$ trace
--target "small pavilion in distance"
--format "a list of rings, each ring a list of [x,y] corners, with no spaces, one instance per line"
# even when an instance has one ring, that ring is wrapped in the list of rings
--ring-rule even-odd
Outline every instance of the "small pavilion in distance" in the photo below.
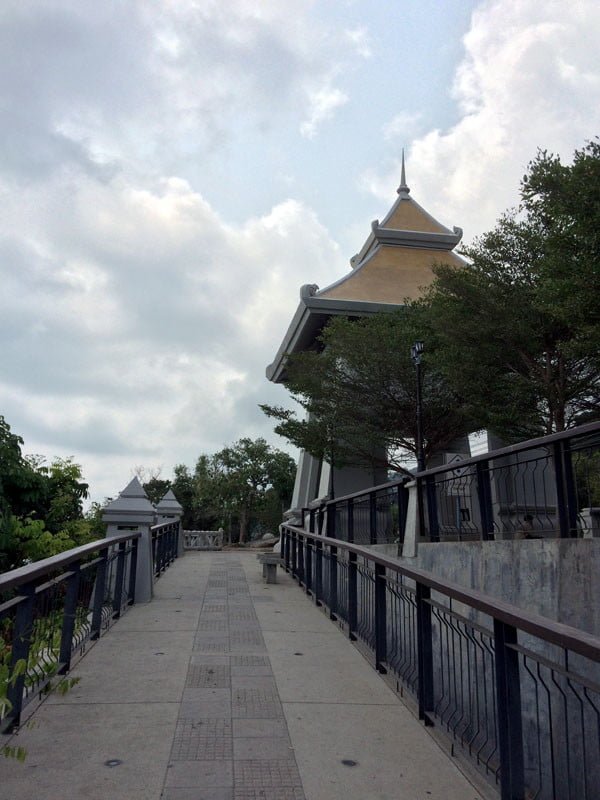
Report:
[[[287,355],[312,348],[323,327],[334,316],[358,317],[394,310],[404,305],[407,299],[416,300],[433,280],[433,265],[440,264],[462,266],[466,262],[453,251],[462,238],[462,229],[455,227],[451,230],[440,223],[412,198],[407,184],[403,154],[400,186],[397,190],[398,197],[382,222],[374,220],[369,234],[360,251],[350,259],[350,272],[322,290],[315,284],[304,285],[300,291],[300,302],[273,361],[266,369],[267,378],[272,382],[285,383]],[[387,481],[386,471],[352,467],[335,468],[332,482],[331,466],[302,450],[299,458],[292,504],[287,516],[293,516],[316,500],[328,498],[332,484],[337,497],[359,491]]]

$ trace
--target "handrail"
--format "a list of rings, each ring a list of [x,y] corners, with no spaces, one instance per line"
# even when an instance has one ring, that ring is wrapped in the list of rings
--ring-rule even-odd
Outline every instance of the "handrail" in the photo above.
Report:
[[[414,479],[413,475],[402,474],[402,476],[393,479],[384,483],[375,485],[366,489],[362,489],[355,492],[344,495],[338,496],[332,499],[324,500],[313,500],[307,510],[317,509],[324,505],[338,504],[384,490],[401,486]]]
[[[0,574],[0,592],[6,591],[27,582],[33,581],[49,572],[53,572],[89,554],[133,539],[137,539],[141,536],[140,532],[129,531],[127,534],[119,535],[96,540],[90,543],[79,546],[42,560]]]
[[[579,426],[555,433],[510,445],[475,456],[463,459],[455,464],[446,464],[431,468],[414,474],[414,478],[421,478],[459,468],[461,469],[484,461],[489,461],[550,445],[570,439],[575,439],[586,436],[592,433],[600,433],[600,421]]]
[[[442,593],[455,600],[469,605],[476,610],[487,614],[507,624],[593,660],[600,661],[600,638],[565,624],[556,622],[544,616],[532,613],[514,605],[473,589],[467,589],[455,583],[441,579],[433,573],[423,570],[406,566],[399,561],[388,556],[379,554],[371,548],[353,544],[340,540],[313,534],[299,527],[284,523],[282,527],[288,528],[303,537],[362,556],[372,562],[401,574],[405,577],[425,585],[434,590]]]
[[[454,464],[445,464],[408,475],[403,475],[390,481],[335,498],[321,501],[312,501],[313,508],[318,509],[319,507],[333,505],[347,501],[389,488],[393,488],[404,483],[409,480],[421,479],[456,469],[463,469],[471,465],[512,455],[528,450],[532,450],[569,439],[573,439],[586,436],[592,433],[600,433],[600,421],[590,423],[545,436],[531,439],[474,456],[462,459]]]

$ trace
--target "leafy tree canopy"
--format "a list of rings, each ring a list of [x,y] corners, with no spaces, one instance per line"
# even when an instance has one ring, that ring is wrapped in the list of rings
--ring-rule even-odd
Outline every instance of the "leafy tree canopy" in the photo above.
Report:
[[[88,486],[83,480],[81,468],[70,459],[55,458],[48,466],[42,456],[22,456],[23,439],[12,432],[4,417],[0,416],[0,570],[11,569],[27,562],[50,556],[94,538],[83,515],[82,504],[88,493]]]
[[[177,465],[174,471],[173,490],[184,509],[184,527],[203,529],[222,527],[228,530],[235,528],[241,542],[247,541],[251,528],[262,525],[272,530],[277,526],[291,499],[295,470],[294,461],[287,454],[273,448],[263,439],[242,438],[237,442],[212,455],[204,454],[199,457],[193,473],[184,465]]]
[[[306,419],[299,419],[295,412],[278,407],[261,406],[265,413],[278,421],[275,430],[299,447],[340,467],[347,464],[406,471],[407,453],[415,455],[416,421],[416,382],[415,367],[411,359],[411,346],[425,335],[428,320],[419,306],[409,306],[400,311],[353,320],[335,317],[326,327],[319,338],[319,350],[289,356],[286,383],[294,399],[307,411]],[[463,400],[459,394],[451,389],[439,370],[432,366],[430,348],[423,358],[424,432],[426,457],[447,446],[468,427]]]
[[[563,166],[557,157],[540,151],[522,181],[520,207],[502,216],[494,229],[464,250],[472,263],[464,269],[436,268],[437,279],[423,303],[436,344],[435,363],[452,387],[468,400],[470,411],[480,427],[487,427],[509,440],[558,431],[593,418],[600,413],[600,147],[596,141],[575,154],[573,165]]]

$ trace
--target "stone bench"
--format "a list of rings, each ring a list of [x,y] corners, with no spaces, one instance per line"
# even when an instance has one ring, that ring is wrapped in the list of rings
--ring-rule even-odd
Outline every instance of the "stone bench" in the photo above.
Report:
[[[261,553],[257,554],[257,558],[263,567],[263,578],[267,584],[273,584],[277,582],[277,566],[284,564],[279,554],[275,553]]]

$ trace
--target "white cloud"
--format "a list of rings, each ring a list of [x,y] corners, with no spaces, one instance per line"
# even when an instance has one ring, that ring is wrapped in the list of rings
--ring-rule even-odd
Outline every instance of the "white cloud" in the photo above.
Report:
[[[284,200],[263,217],[252,218],[239,228],[228,224],[181,178],[162,179],[142,189],[120,176],[107,183],[81,177],[75,192],[70,181],[55,180],[43,190],[38,184],[6,201],[7,215],[0,228],[4,249],[0,262],[0,279],[4,289],[0,303],[0,333],[3,343],[3,374],[0,389],[0,407],[17,432],[27,431],[27,450],[62,455],[76,454],[98,496],[118,491],[128,475],[115,477],[115,464],[173,464],[184,460],[192,463],[200,452],[209,452],[242,435],[269,435],[270,424],[256,408],[257,403],[280,395],[264,378],[265,365],[271,360],[297,303],[297,288],[318,274],[332,280],[343,270],[337,247],[311,210],[294,200]],[[21,228],[15,229],[10,220],[21,218]]]
[[[422,117],[421,112],[412,112],[402,111],[396,115],[383,126],[382,131],[384,138],[389,141],[401,140],[406,141],[413,136],[420,125]]]
[[[600,35],[600,5],[590,0],[580,0],[565,11],[564,3],[555,1],[541,4],[533,0],[498,0],[483,3],[473,15],[470,29],[464,39],[465,54],[455,76],[453,91],[461,116],[457,123],[447,130],[434,129],[413,140],[407,161],[407,176],[414,195],[446,224],[457,224],[464,228],[466,241],[491,227],[504,209],[518,203],[518,182],[538,147],[559,153],[567,161],[574,150],[600,131],[600,69],[597,56],[597,42]],[[384,174],[372,170],[363,174],[363,186],[387,201],[399,175],[399,164],[395,160],[391,169]]]
[[[356,54],[363,58],[371,58],[372,54],[372,50],[370,44],[370,37],[367,28],[363,27],[359,27],[345,31],[345,36],[348,41],[354,47]]]
[[[310,101],[308,118],[301,124],[300,129],[301,134],[309,139],[315,138],[318,129],[321,124],[332,117],[336,109],[346,104],[349,99],[347,95],[340,90],[329,85],[325,85],[319,89],[310,93],[309,97]]]

